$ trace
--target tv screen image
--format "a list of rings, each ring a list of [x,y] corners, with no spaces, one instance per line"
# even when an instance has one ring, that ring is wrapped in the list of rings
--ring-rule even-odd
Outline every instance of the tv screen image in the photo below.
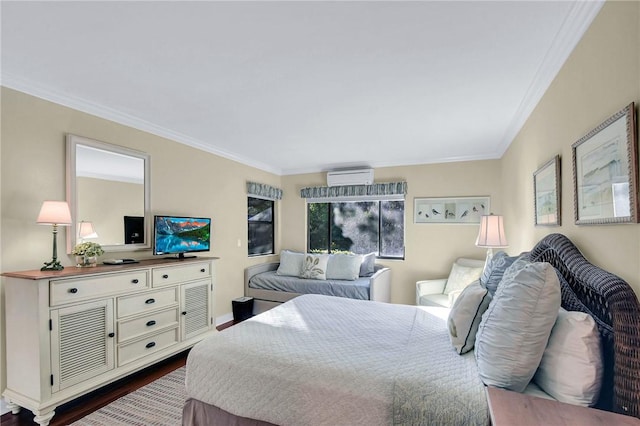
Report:
[[[184,258],[185,253],[208,251],[210,250],[210,242],[211,218],[186,217],[168,216],[154,216],[154,255],[173,254],[180,258]]]

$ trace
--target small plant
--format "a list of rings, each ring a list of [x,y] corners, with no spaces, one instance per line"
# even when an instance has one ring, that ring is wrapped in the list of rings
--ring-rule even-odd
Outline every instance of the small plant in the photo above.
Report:
[[[76,245],[73,250],[71,254],[78,256],[84,256],[91,257],[103,255],[104,251],[98,243],[89,242],[85,242]]]

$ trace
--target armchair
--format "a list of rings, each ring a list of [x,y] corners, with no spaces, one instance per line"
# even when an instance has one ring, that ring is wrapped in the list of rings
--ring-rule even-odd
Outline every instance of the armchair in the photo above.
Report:
[[[448,278],[417,281],[416,286],[416,305],[442,307],[451,308],[456,299],[463,289],[474,281],[479,279],[484,267],[485,261],[465,258],[458,258],[454,263]]]

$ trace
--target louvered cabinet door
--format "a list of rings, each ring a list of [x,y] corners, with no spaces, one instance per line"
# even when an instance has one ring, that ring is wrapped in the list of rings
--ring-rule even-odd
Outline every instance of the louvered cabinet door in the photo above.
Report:
[[[64,308],[51,310],[51,318],[52,392],[56,392],[94,377],[114,368],[114,334],[113,299],[108,299]]]
[[[183,341],[209,330],[212,321],[210,307],[211,283],[210,279],[205,281],[199,281],[187,284],[181,285],[181,335]]]

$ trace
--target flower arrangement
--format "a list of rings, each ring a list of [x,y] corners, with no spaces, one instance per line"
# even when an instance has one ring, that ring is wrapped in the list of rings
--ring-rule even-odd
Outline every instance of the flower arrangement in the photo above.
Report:
[[[82,242],[84,243],[77,244],[72,251],[72,255],[81,256],[91,257],[103,255],[104,251],[98,243],[90,242]]]

